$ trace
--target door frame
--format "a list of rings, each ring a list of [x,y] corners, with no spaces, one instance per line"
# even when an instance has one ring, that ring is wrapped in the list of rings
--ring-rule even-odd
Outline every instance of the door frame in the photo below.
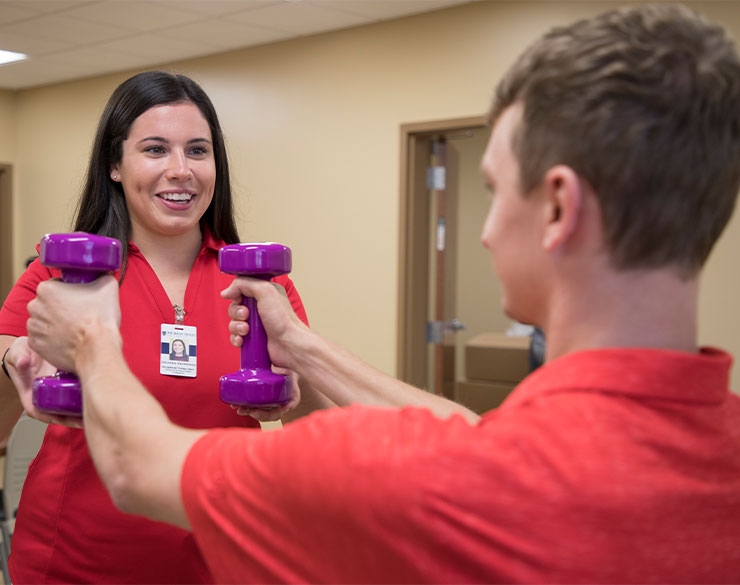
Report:
[[[429,159],[429,140],[436,135],[486,127],[488,123],[487,115],[474,116],[423,122],[409,123],[400,125],[400,187],[397,337],[397,351],[396,370],[398,378],[421,389],[426,386],[427,377],[426,324],[428,312],[429,260],[429,196],[426,184],[426,169]]]
[[[14,282],[13,255],[13,205],[12,190],[13,186],[12,165],[0,162],[0,304],[4,301]]]

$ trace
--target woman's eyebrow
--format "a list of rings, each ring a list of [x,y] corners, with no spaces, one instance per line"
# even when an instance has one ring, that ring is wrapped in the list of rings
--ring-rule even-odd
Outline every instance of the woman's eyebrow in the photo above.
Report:
[[[166,143],[170,141],[163,137],[157,136],[148,136],[138,141],[138,143],[149,141],[156,141]],[[205,142],[211,144],[211,140],[205,138],[198,137],[200,138],[194,138],[187,141],[187,144]]]

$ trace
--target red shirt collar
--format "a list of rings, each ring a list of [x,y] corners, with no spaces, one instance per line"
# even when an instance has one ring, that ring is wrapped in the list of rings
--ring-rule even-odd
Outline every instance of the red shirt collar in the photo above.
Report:
[[[724,400],[729,390],[729,375],[733,359],[727,352],[706,346],[696,353],[647,348],[610,348],[581,351],[562,356],[540,367],[521,382],[501,407],[508,407],[525,403],[533,397],[558,392],[593,392],[619,394],[645,399],[656,399],[698,403],[718,403]]]

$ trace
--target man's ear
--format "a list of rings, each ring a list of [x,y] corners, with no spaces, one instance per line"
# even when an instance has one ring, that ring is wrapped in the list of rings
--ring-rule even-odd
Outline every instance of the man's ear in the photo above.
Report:
[[[556,165],[547,172],[543,180],[542,186],[546,200],[546,223],[543,238],[543,247],[548,251],[553,251],[564,244],[575,231],[581,218],[581,211],[584,196],[583,189],[579,176],[571,167],[564,165]]]

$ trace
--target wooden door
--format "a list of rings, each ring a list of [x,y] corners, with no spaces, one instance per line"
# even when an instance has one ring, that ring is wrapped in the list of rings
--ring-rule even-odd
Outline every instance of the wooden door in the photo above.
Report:
[[[484,127],[487,123],[484,116],[405,125],[401,126],[401,202],[399,232],[399,292],[397,372],[399,378],[411,384],[452,398],[455,376],[455,345],[454,320],[456,268],[454,264],[456,237],[456,182],[457,161],[454,148],[435,146],[435,141],[444,143],[444,136],[449,133]],[[444,157],[444,189],[429,176],[443,171],[428,170],[438,165]]]

